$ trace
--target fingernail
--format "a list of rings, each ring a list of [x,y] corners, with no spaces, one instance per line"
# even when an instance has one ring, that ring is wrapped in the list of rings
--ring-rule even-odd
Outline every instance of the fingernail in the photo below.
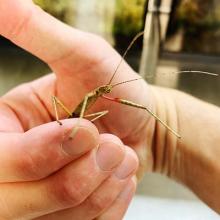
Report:
[[[101,170],[105,171],[109,171],[116,167],[123,159],[124,155],[124,146],[111,142],[104,142],[106,143],[101,143],[97,151],[96,158],[97,163]]]
[[[68,154],[73,156],[78,155],[82,155],[82,154],[87,152],[91,149],[97,146],[97,140],[95,136],[92,132],[88,129],[84,127],[78,127],[77,131],[73,138],[69,138],[69,133],[66,135],[65,140],[62,144],[63,150]]]
[[[130,149],[126,151],[126,154],[124,159],[120,165],[115,171],[115,173],[116,177],[120,179],[124,179],[128,177],[130,175],[137,169],[138,165],[138,162],[137,157]]]

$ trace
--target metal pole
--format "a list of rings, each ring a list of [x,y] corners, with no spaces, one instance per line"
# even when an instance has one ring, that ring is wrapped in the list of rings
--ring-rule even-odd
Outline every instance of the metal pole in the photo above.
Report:
[[[160,45],[163,38],[164,39],[168,22],[168,19],[164,19],[169,16],[171,10],[172,0],[149,0],[145,23],[143,47],[141,59],[140,70],[140,75],[144,78],[152,77],[155,74],[159,56],[160,49]],[[163,16],[162,22],[161,20],[161,15],[166,15],[165,17]]]

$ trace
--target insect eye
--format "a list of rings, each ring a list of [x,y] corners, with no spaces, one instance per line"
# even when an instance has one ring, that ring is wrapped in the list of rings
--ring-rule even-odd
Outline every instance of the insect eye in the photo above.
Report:
[[[111,89],[109,88],[105,91],[108,93],[110,93]]]

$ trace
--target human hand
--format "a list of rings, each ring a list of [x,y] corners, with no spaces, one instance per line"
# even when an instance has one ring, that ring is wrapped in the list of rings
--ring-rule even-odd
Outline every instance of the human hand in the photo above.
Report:
[[[0,175],[0,195],[1,199],[0,206],[0,219],[31,219],[35,218],[42,219],[90,219],[121,219],[135,190],[135,180],[131,178],[135,173],[138,164],[136,156],[131,149],[123,145],[121,141],[113,135],[105,134],[99,134],[94,125],[82,119],[77,134],[72,141],[68,139],[70,132],[78,120],[74,119],[62,121],[64,126],[60,126],[55,122],[51,122],[51,107],[49,94],[56,93],[56,81],[53,74],[39,80],[18,87],[1,98],[0,103],[0,134],[1,138]],[[12,26],[16,20],[10,20],[10,13],[17,14],[17,19],[26,15],[24,8],[29,6],[35,10],[30,1],[9,1],[2,3],[0,0],[0,24]],[[15,37],[7,35],[9,31],[0,29],[0,33],[11,39],[20,41],[19,35]],[[22,41],[17,45],[29,44],[30,37]],[[42,37],[41,45],[47,44]],[[35,45],[34,50],[38,50],[40,45]],[[30,24],[30,29],[35,26]],[[9,20],[6,24],[4,19]]]
[[[134,81],[136,82],[121,85],[115,88],[110,96],[124,98],[148,106],[164,121],[175,130],[179,130],[183,140],[178,142],[175,136],[168,132],[150,116],[142,110],[114,103],[101,99],[91,108],[92,112],[104,110],[109,110],[109,114],[97,121],[96,124],[100,132],[107,132],[115,134],[122,139],[123,143],[135,149],[139,156],[142,171],[152,170],[167,174],[188,186],[201,198],[213,208],[219,211],[219,167],[218,162],[219,124],[219,110],[175,91],[158,88],[150,88],[144,81]],[[1,99],[0,118],[0,130],[10,132],[23,132],[42,124],[50,122],[55,118],[51,102],[51,95],[56,95],[72,111],[88,92],[101,85],[108,83],[114,71],[120,60],[120,56],[102,39],[96,36],[68,27],[35,7],[30,0],[7,0],[7,2],[0,0],[0,16],[0,33],[14,42],[45,61],[55,73],[30,83],[21,86],[10,92]],[[127,64],[123,62],[114,80],[115,83],[138,77]],[[110,212],[115,214],[114,209],[109,208]],[[76,122],[71,120],[72,126]],[[60,116],[65,118],[65,113]],[[206,189],[212,189],[211,193]],[[208,129],[210,134],[206,135]],[[205,125],[206,129],[201,129]],[[118,210],[125,210],[124,208]]]
[[[3,35],[22,47],[34,54],[43,60],[49,65],[56,75],[50,75],[27,85],[5,96],[4,100],[12,109],[16,109],[17,114],[25,131],[34,126],[50,121],[54,118],[54,111],[51,104],[51,96],[56,95],[72,111],[88,92],[101,85],[108,83],[115,69],[121,58],[109,44],[99,37],[88,33],[84,33],[80,31],[67,26],[48,15],[32,5],[31,1],[14,1],[10,0],[6,5],[0,7],[7,13],[1,14],[1,21],[4,25],[0,31]],[[97,121],[96,124],[100,132],[107,132],[112,133],[121,138],[123,142],[129,145],[138,152],[142,165],[148,163],[148,170],[152,169],[152,160],[151,147],[154,130],[154,120],[145,111],[122,105],[105,100],[100,100],[91,108],[91,112],[95,112],[103,110],[109,110],[109,114]],[[111,97],[118,97],[127,99],[147,106],[152,109],[154,104],[149,88],[144,81],[137,81],[116,87],[112,92]],[[113,82],[120,82],[130,79],[137,78],[137,75],[124,61],[116,75]],[[19,101],[9,101],[12,93],[17,95],[17,97],[21,97]],[[36,99],[32,99],[25,95],[30,92],[34,92]],[[61,114],[61,118],[66,117],[66,114]],[[13,8],[13,16],[11,16],[11,8]],[[26,114],[22,114],[25,108]],[[4,24],[7,23],[7,28]],[[30,124],[30,118],[32,119]]]
[[[24,133],[20,132],[13,132],[1,131],[0,136],[0,149],[1,153],[0,160],[0,219],[8,220],[17,219],[49,219],[89,219],[101,219],[121,219],[135,190],[135,181],[130,179],[134,174],[137,167],[137,160],[134,153],[127,147],[123,145],[119,139],[114,136],[106,134],[99,135],[96,128],[87,121],[81,121],[77,134],[73,140],[69,140],[69,134],[77,120],[63,120],[63,126],[59,126],[56,122],[48,123],[34,128]],[[2,104],[0,110],[5,109]]]

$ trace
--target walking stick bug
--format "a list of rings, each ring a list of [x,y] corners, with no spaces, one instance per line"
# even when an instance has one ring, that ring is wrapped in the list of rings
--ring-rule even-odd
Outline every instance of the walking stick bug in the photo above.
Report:
[[[59,106],[65,111],[68,116],[68,118],[87,118],[92,120],[89,120],[93,122],[96,120],[104,116],[108,113],[108,110],[98,112],[90,114],[86,114],[86,112],[97,100],[100,97],[105,99],[111,101],[126,105],[137,108],[142,109],[146,111],[160,123],[169,131],[174,134],[177,138],[181,138],[180,134],[178,134],[178,132],[174,130],[158,117],[152,110],[145,106],[131,101],[119,98],[114,98],[106,96],[107,94],[111,93],[114,88],[114,87],[127,83],[142,79],[140,76],[140,78],[132,79],[117,83],[113,84],[112,82],[119,68],[127,53],[138,38],[142,36],[145,32],[139,32],[133,39],[122,56],[120,61],[112,75],[108,83],[100,86],[85,95],[85,96],[75,109],[74,111],[70,111],[56,96],[52,96],[52,101],[55,113],[56,120],[61,126],[62,124],[59,120],[58,111],[57,106]],[[218,74],[201,71],[196,71],[190,70],[188,71],[180,71],[176,73],[178,74],[184,72],[189,72],[206,74],[215,76]],[[70,135],[70,139],[74,137],[77,131],[77,126],[75,126],[72,131]]]

